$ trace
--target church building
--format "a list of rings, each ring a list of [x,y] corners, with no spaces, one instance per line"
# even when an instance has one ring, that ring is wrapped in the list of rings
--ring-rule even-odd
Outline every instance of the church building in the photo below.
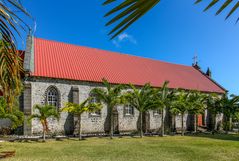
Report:
[[[26,72],[24,79],[24,90],[21,102],[21,107],[26,117],[34,113],[34,105],[38,104],[42,105],[47,104],[53,105],[57,108],[63,107],[66,102],[70,102],[79,103],[88,98],[92,89],[96,87],[103,87],[102,82],[103,77],[113,84],[126,84],[131,83],[140,87],[146,83],[150,83],[154,87],[161,87],[165,81],[169,81],[169,88],[174,89],[181,88],[187,90],[196,90],[207,93],[217,93],[220,95],[226,94],[226,90],[212,79],[209,74],[203,73],[197,65],[189,66],[174,64],[146,58],[91,48],[79,46],[32,37],[28,37],[24,61],[24,68]],[[137,131],[139,112],[130,106],[118,106],[114,114],[114,131],[120,133],[132,132]],[[107,108],[104,106],[101,111],[93,113],[84,113],[82,116],[82,132],[86,134],[103,134],[108,130],[108,125],[106,120],[107,116]],[[73,134],[75,121],[73,115],[66,113],[61,113],[61,117],[59,121],[49,119],[49,127],[52,133],[67,134]],[[158,111],[149,111],[144,117],[144,128],[145,132],[153,132],[158,130],[161,125],[161,113]],[[36,120],[32,120],[31,124],[24,122],[24,135],[28,135],[41,133],[42,128],[40,123]],[[208,115],[205,110],[205,115],[199,116],[198,120],[199,126],[207,126],[208,122]],[[184,119],[186,127],[189,127],[193,122],[187,114]],[[181,117],[176,117],[175,123],[176,128],[181,128]],[[165,124],[167,124],[167,111],[165,116]]]

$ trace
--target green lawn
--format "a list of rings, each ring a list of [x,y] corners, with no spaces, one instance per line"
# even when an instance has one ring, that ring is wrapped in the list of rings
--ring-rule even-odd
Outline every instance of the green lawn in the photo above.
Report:
[[[239,161],[239,136],[214,135],[216,136],[208,135],[201,135],[199,136],[187,136],[183,137],[179,136],[168,136],[163,138],[159,137],[144,137],[143,139],[126,137],[124,138],[116,138],[112,140],[105,138],[92,138],[82,141],[75,140],[55,141],[52,140],[45,143],[37,143],[33,142],[29,143],[0,143],[0,151],[5,151],[16,150],[16,156],[6,160],[17,161],[79,161],[83,160],[90,161],[107,161],[111,160],[116,161],[152,161],[156,160],[161,161],[208,161],[212,160],[221,161],[221,160],[228,161]]]

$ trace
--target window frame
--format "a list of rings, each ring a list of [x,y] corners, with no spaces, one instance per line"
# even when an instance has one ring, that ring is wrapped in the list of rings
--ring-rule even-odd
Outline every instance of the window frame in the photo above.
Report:
[[[89,117],[101,117],[101,109],[98,110],[94,112],[90,112],[89,114]],[[91,94],[90,93],[90,97],[92,98],[90,101],[90,103],[99,103],[100,102],[97,98],[97,97]]]
[[[47,105],[53,106],[57,108],[60,108],[60,96],[59,92],[56,87],[50,86],[52,87],[50,87],[46,90],[46,94],[45,103]],[[50,99],[52,100],[49,100]]]
[[[124,107],[124,116],[127,117],[134,116],[134,107],[132,105],[128,104],[127,103]]]

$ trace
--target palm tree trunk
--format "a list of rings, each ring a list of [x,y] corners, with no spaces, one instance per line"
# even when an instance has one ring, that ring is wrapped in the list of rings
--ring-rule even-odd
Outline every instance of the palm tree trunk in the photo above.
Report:
[[[143,114],[144,113],[140,112],[140,136],[142,139],[143,135]]]
[[[46,138],[46,132],[44,128],[43,130],[43,142],[45,142]]]
[[[197,115],[195,113],[194,118],[194,131],[196,134],[197,130]]]
[[[110,139],[113,139],[113,132],[114,134],[113,129],[113,108],[110,108]]]
[[[161,114],[162,115],[161,118],[161,135],[163,138],[164,134],[164,109],[162,109]]]
[[[172,116],[172,121],[171,119],[172,123],[171,132],[174,133],[176,128],[176,120],[175,122],[176,117],[173,113]]]
[[[182,136],[184,136],[184,113],[182,113],[181,116],[181,122],[182,132]]]
[[[233,130],[232,129],[232,117],[230,115],[229,120],[229,131]]]
[[[45,142],[46,138],[46,126],[44,122],[45,121],[41,121],[43,129],[43,142]]]
[[[214,114],[214,129],[212,130],[216,131],[217,129],[217,114]]]
[[[81,127],[81,115],[79,115],[78,118],[78,127],[79,125],[78,130],[79,140],[82,140],[82,136]]]

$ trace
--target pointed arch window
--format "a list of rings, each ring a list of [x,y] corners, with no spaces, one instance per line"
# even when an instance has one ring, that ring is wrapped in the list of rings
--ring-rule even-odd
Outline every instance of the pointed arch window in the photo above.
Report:
[[[92,117],[100,117],[101,115],[101,111],[99,108],[99,110],[92,112],[89,113],[89,116]],[[90,103],[94,103],[92,104],[96,103],[100,103],[99,99],[94,95],[90,93],[90,95],[89,95],[91,98]]]
[[[58,91],[55,87],[51,87],[47,90],[46,95],[46,103],[47,105],[51,105],[57,107],[59,106],[59,95]]]

